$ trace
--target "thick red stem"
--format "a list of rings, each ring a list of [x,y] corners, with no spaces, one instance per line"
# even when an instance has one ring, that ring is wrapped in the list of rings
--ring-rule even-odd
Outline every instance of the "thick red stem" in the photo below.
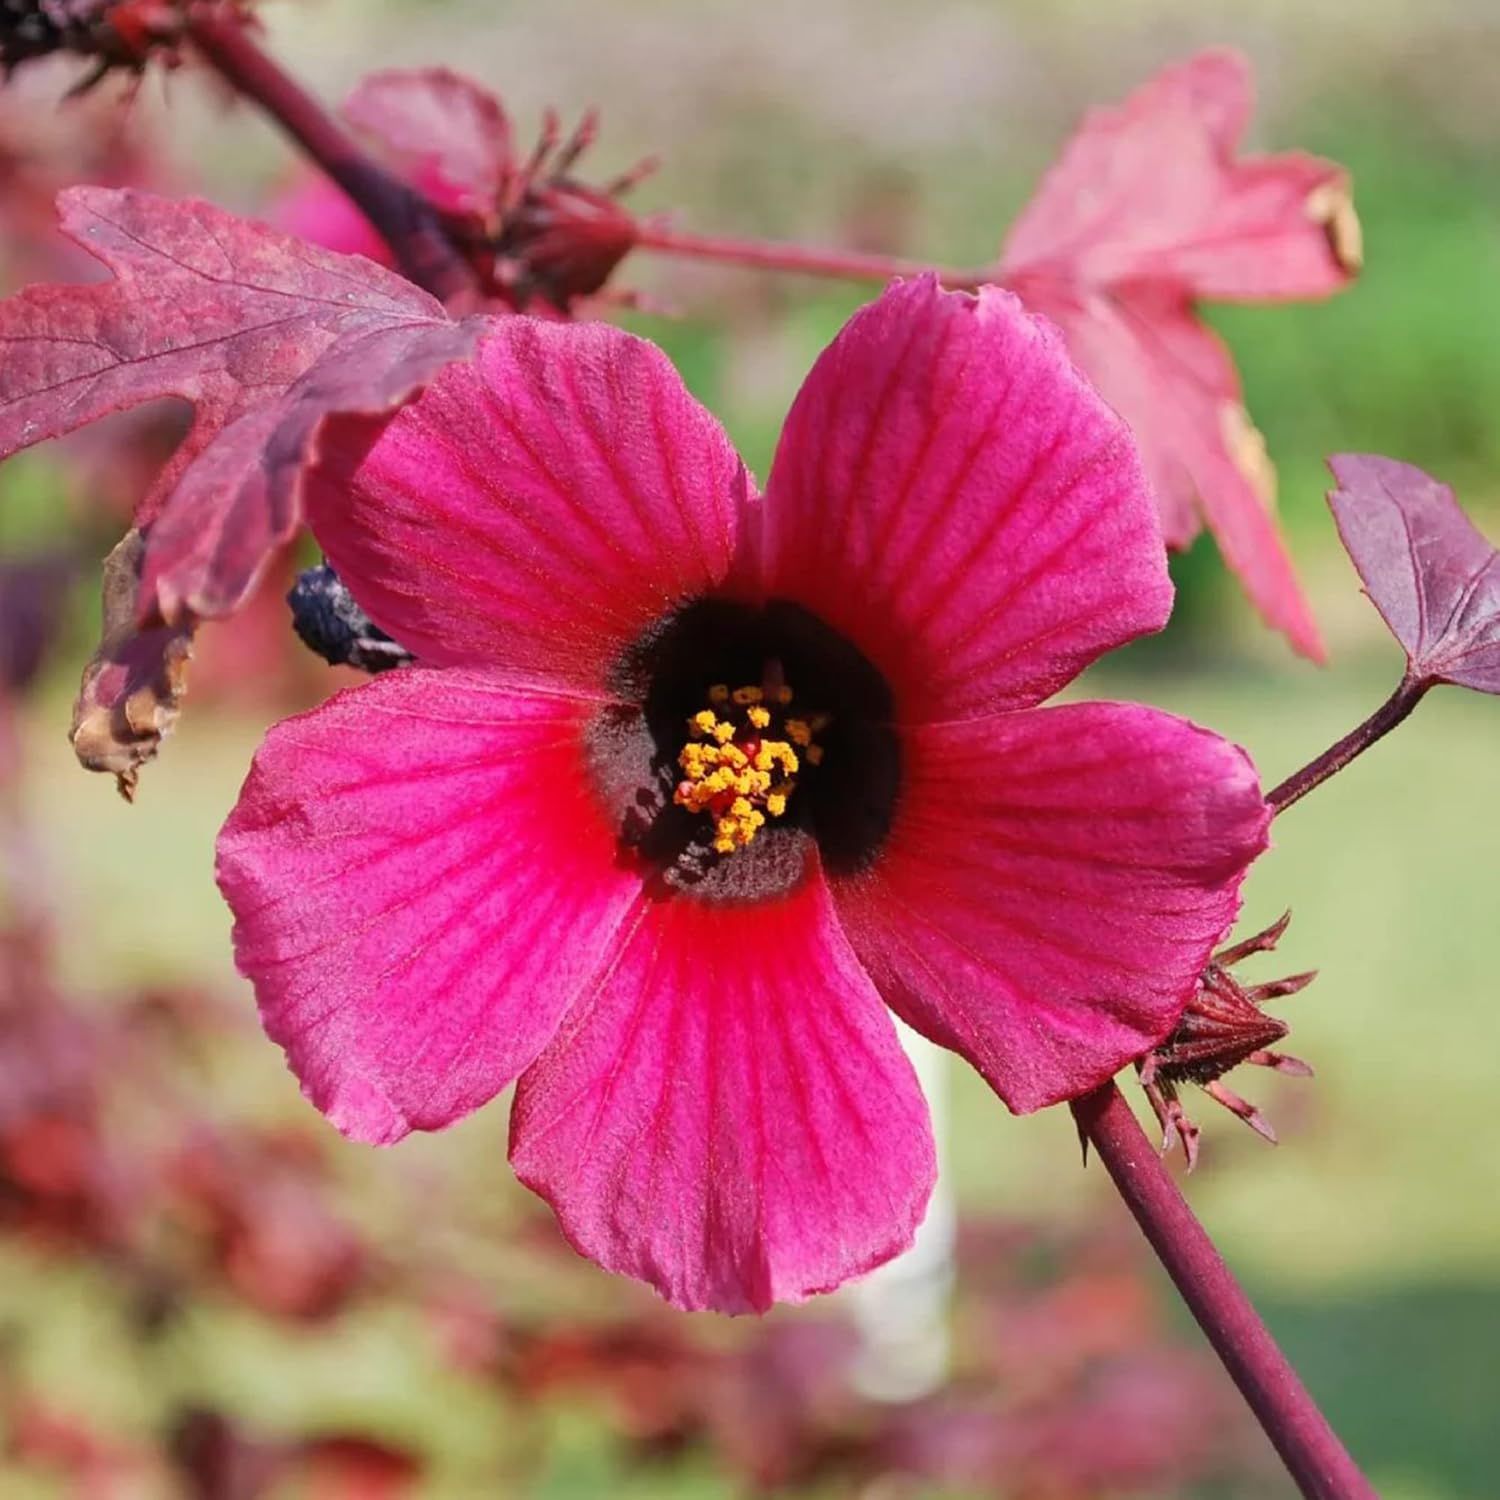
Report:
[[[897,257],[730,236],[701,235],[646,220],[638,226],[637,245],[661,253],[716,261],[750,268],[853,280],[884,282],[898,276],[912,276],[935,270],[946,287],[958,289],[973,288],[998,278],[983,270],[943,268]]]
[[[1080,1132],[1092,1143],[1120,1193],[1207,1338],[1254,1413],[1303,1495],[1312,1500],[1377,1500],[1376,1493],[1347,1452],[1190,1209],[1117,1087],[1111,1083],[1071,1104]]]
[[[200,53],[238,93],[254,101],[343,189],[388,244],[406,277],[447,303],[474,292],[476,284],[472,271],[453,247],[434,209],[417,193],[372,160],[322,106],[254,42],[240,22],[217,7],[206,6],[191,12],[187,32]]]
[[[1334,775],[1405,720],[1432,685],[1430,681],[1408,678],[1403,680],[1391,697],[1366,720],[1307,765],[1287,778],[1267,794],[1267,801],[1278,815],[1309,792]]]

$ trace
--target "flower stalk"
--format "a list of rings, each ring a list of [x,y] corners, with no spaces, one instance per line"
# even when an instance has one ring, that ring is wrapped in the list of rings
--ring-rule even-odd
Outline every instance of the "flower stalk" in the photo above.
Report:
[[[664,254],[713,261],[749,268],[830,278],[883,283],[897,277],[909,277],[935,271],[946,288],[957,290],[969,289],[1000,279],[992,270],[947,268],[900,257],[735,236],[701,234],[676,229],[664,223],[647,220],[638,225],[636,245]]]
[[[1082,1137],[1094,1146],[1121,1195],[1208,1340],[1268,1436],[1303,1495],[1310,1500],[1376,1500],[1376,1493],[1338,1438],[1189,1207],[1118,1088],[1111,1082],[1071,1104]]]
[[[1404,721],[1410,715],[1432,684],[1431,680],[1407,676],[1392,695],[1368,718],[1308,764],[1287,778],[1267,794],[1267,801],[1276,814],[1280,814],[1322,783],[1334,775]]]
[[[241,22],[210,6],[193,10],[186,31],[200,54],[237,93],[254,101],[343,189],[388,244],[406,277],[447,304],[475,294],[476,280],[469,266],[455,249],[436,211],[422,196],[376,163],[313,97],[252,39]]]

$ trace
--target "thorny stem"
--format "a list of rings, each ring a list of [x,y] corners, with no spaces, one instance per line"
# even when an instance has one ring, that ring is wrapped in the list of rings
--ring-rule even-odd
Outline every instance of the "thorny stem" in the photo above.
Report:
[[[1404,721],[1432,685],[1431,680],[1404,678],[1393,694],[1366,720],[1307,765],[1287,778],[1268,793],[1266,799],[1276,815],[1281,813],[1323,782],[1341,770],[1351,761]]]
[[[256,44],[239,21],[208,6],[191,11],[187,31],[200,53],[238,93],[254,101],[343,189],[391,248],[405,276],[446,303],[473,292],[476,278],[454,249],[435,211],[420,195],[375,163],[324,108]]]
[[[1081,1134],[1094,1146],[1116,1186],[1205,1335],[1259,1421],[1303,1495],[1310,1500],[1377,1500],[1376,1492],[1358,1469],[1192,1212],[1116,1085],[1110,1083],[1071,1104]]]
[[[944,268],[897,257],[834,249],[821,249],[798,244],[728,236],[705,235],[674,229],[662,223],[646,220],[638,225],[637,246],[666,254],[717,261],[751,268],[853,280],[884,282],[898,276],[911,276],[935,270],[945,286],[955,289],[971,289],[998,278],[985,269]]]

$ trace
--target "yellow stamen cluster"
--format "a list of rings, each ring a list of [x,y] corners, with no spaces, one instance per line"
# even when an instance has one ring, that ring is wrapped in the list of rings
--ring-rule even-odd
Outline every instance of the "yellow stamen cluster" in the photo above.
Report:
[[[827,722],[825,715],[811,720],[786,719],[780,737],[771,737],[776,708],[784,708],[792,700],[792,689],[780,684],[768,688],[712,685],[707,696],[712,707],[697,712],[688,719],[690,738],[677,759],[685,778],[676,787],[674,802],[692,811],[708,813],[714,820],[713,849],[725,855],[747,846],[769,819],[783,817],[803,759],[814,765],[822,759],[821,748],[812,742],[815,729]]]

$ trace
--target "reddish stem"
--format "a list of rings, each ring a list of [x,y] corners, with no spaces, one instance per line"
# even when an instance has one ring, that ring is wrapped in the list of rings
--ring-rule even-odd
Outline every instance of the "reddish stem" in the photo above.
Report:
[[[476,283],[471,270],[452,245],[435,211],[419,194],[374,162],[324,108],[253,41],[240,21],[212,6],[192,11],[187,32],[201,54],[238,93],[253,100],[343,189],[390,247],[406,277],[447,303],[474,291]]]
[[[1267,801],[1277,815],[1283,812],[1320,784],[1334,775],[1405,720],[1432,685],[1431,681],[1405,678],[1391,696],[1371,716],[1302,769],[1294,773],[1267,794]]]
[[[1093,1144],[1120,1193],[1207,1338],[1264,1429],[1303,1495],[1312,1500],[1377,1500],[1376,1493],[1347,1452],[1190,1209],[1117,1087],[1111,1083],[1071,1104],[1080,1132]]]
[[[946,286],[958,289],[973,288],[998,278],[985,270],[943,268],[903,258],[834,249],[821,249],[797,244],[727,236],[706,235],[677,230],[658,222],[644,221],[638,225],[637,245],[662,253],[715,261],[753,268],[844,279],[880,282],[935,271]]]

